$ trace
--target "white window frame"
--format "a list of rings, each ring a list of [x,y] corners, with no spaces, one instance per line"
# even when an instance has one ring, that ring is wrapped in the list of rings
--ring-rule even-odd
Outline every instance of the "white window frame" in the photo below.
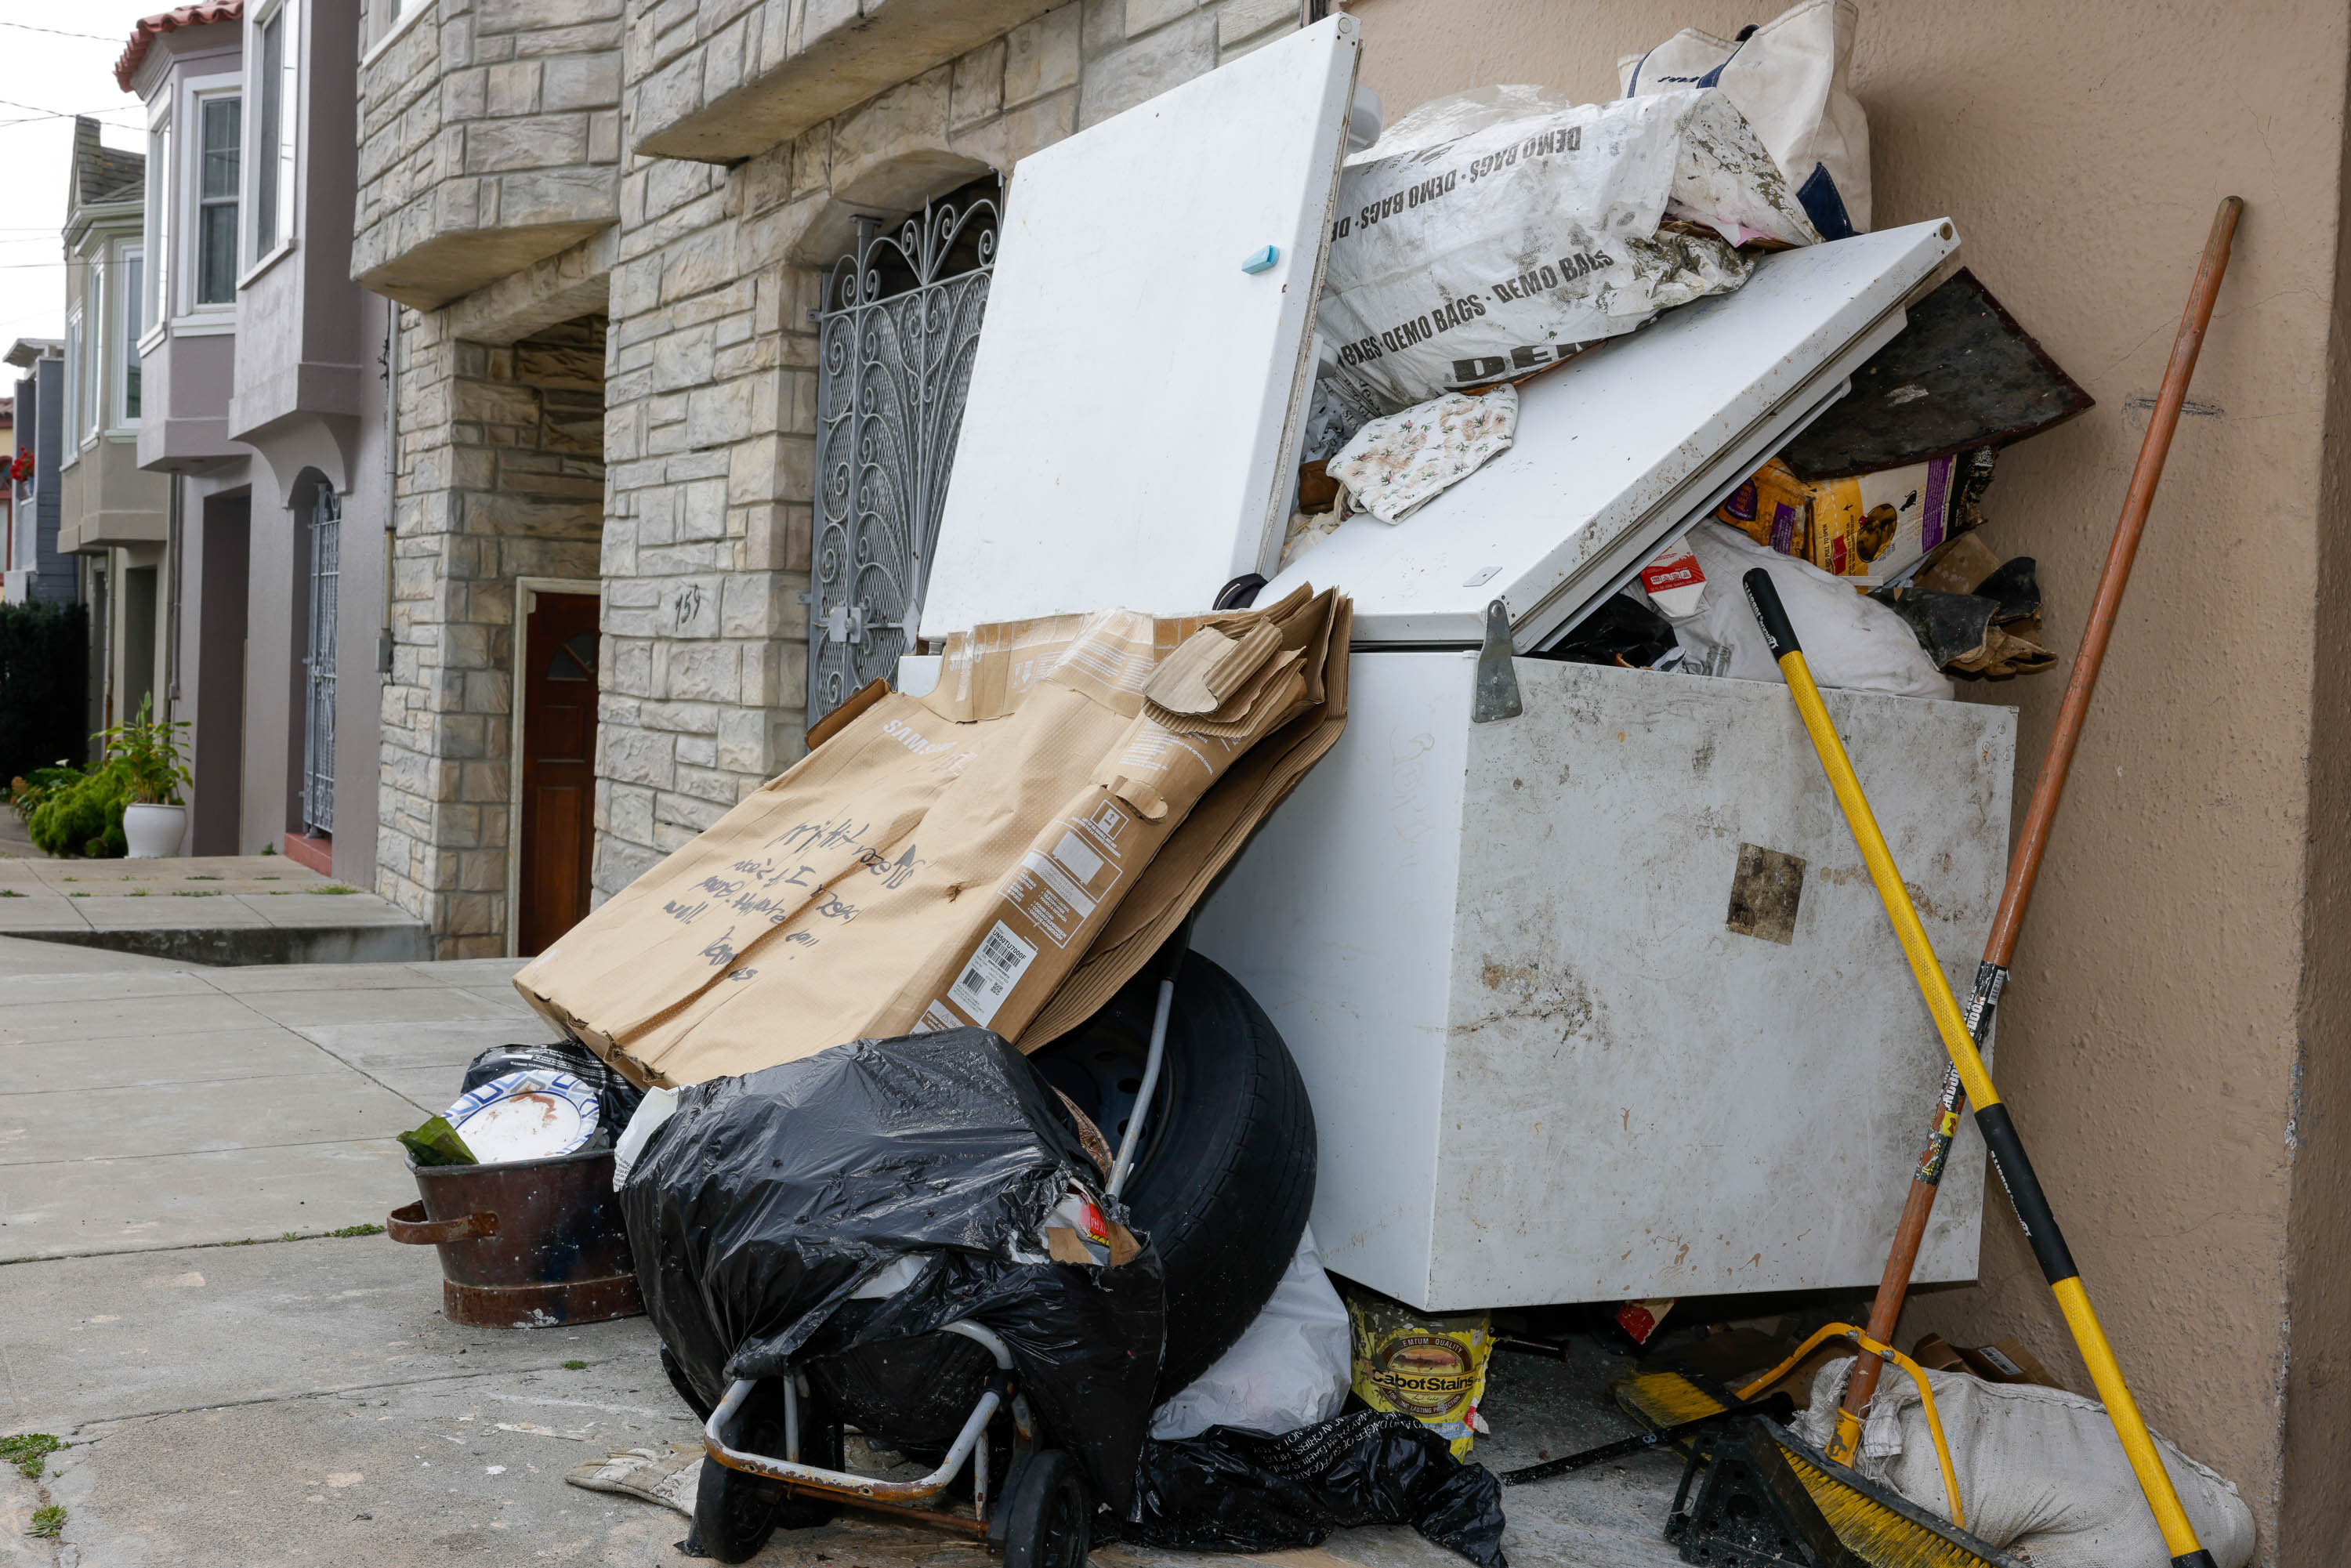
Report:
[[[413,26],[433,8],[434,0],[369,0],[369,26],[376,31],[373,40],[365,47],[360,62],[363,67],[371,63]],[[378,22],[388,10],[393,13],[388,20]]]
[[[185,297],[170,320],[173,333],[211,325],[217,330],[231,330],[235,307],[234,277],[229,300],[205,303],[195,298],[203,278],[200,257],[204,109],[208,102],[226,97],[240,102],[238,199],[240,206],[231,262],[233,275],[243,246],[246,177],[243,168],[245,125],[244,76],[224,74],[191,79],[185,86],[185,110],[179,119],[185,133],[174,139],[182,143],[173,184],[181,218],[175,241],[172,272]]]
[[[246,260],[236,284],[240,289],[296,247],[298,230],[300,138],[302,71],[301,0],[277,0],[249,14],[245,40],[245,68],[248,80],[245,96],[242,235],[240,255]],[[264,63],[263,31],[274,22],[282,31],[279,80],[272,85],[259,79]],[[264,169],[275,182],[274,215],[278,231],[265,244],[259,229]],[[277,149],[264,149],[261,140],[272,101],[279,120]]]
[[[177,189],[174,175],[172,93],[168,88],[152,103],[148,129],[147,204],[141,244],[147,262],[142,277],[140,330],[137,340],[140,352],[147,353],[163,340],[172,312],[171,288],[174,275],[172,245]]]
[[[108,400],[109,429],[133,433],[141,427],[141,417],[129,411],[130,372],[140,361],[140,319],[147,298],[143,277],[145,247],[142,237],[117,239],[109,247],[108,268],[116,275],[118,305],[111,314],[117,334],[109,359],[113,368],[111,396]],[[129,270],[135,264],[142,269],[140,288],[130,287]],[[142,367],[141,381],[143,408],[144,378]]]
[[[78,461],[83,444],[80,425],[81,389],[80,385],[84,337],[84,306],[78,302],[68,308],[66,325],[63,408],[65,415],[64,465],[70,466]]]

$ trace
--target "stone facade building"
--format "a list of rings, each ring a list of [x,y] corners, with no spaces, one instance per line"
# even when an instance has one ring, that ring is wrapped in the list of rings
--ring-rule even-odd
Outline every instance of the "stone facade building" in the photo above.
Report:
[[[1296,0],[791,0],[552,5],[549,0],[413,0],[396,18],[372,16],[360,76],[360,197],[353,276],[398,301],[392,670],[385,688],[378,890],[432,921],[444,956],[493,954],[518,946],[517,908],[560,848],[517,759],[517,596],[542,603],[535,580],[601,594],[592,854],[596,895],[616,891],[802,753],[811,541],[818,482],[818,308],[827,271],[856,242],[861,218],[891,222],[1300,25]]]

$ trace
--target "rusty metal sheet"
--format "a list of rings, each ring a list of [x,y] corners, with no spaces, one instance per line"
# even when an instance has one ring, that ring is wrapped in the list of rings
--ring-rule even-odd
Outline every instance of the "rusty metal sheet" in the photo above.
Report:
[[[1785,446],[1780,455],[1802,479],[1822,480],[1904,466],[1982,446],[2003,446],[2065,422],[2094,405],[2094,401],[2014,319],[1972,273],[1963,267],[1909,308],[1906,329],[1854,374],[1851,392]]]

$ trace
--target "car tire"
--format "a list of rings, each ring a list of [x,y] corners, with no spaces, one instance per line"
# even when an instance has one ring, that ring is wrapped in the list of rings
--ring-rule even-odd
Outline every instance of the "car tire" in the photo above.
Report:
[[[1295,1255],[1313,1198],[1318,1146],[1311,1103],[1293,1058],[1263,1009],[1226,970],[1196,951],[1186,956],[1176,988],[1155,1105],[1123,1195],[1138,1228],[1148,1234],[1161,1259],[1166,1281],[1166,1335],[1156,1398],[1163,1400],[1186,1387],[1231,1346],[1260,1311]],[[1147,1053],[1161,968],[1155,962],[1091,1019],[1032,1055],[1039,1068],[1118,1145]]]

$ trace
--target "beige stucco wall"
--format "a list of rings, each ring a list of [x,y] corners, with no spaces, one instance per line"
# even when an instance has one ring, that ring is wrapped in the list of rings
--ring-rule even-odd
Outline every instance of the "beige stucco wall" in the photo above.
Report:
[[[2062,7],[2000,0],[1959,10],[1918,0],[1866,5],[1855,80],[1871,123],[1878,225],[1950,215],[1963,235],[1962,258],[2100,402],[2089,414],[2010,454],[1986,502],[1995,548],[2039,557],[2055,645],[2073,651],[2173,329],[2216,200],[2241,193],[2249,214],[2153,519],[2001,1014],[1998,1069],[2121,1356],[2157,1425],[2239,1481],[2262,1519],[2263,1563],[2328,1564],[2348,1534],[2339,1393],[2324,1386],[2346,1360],[2339,1055],[2345,768],[2335,724],[2345,692],[2332,627],[2341,621],[2340,473],[2323,485],[2342,165],[2347,11],[2316,3],[2152,7],[2100,0]],[[1534,0],[1360,0],[1367,78],[1394,115],[1435,95],[1494,81],[1539,81],[1592,99],[1614,96],[1614,60],[1691,25],[1726,35],[1774,11],[1711,0],[1625,0],[1602,7]],[[2079,1366],[2004,1202],[1989,1208],[1981,1283],[1917,1301],[1903,1333],[2016,1333],[2057,1365]],[[1968,695],[2022,706],[2021,809],[2063,688],[2055,674]],[[1891,1222],[1902,1193],[1856,1194]],[[1964,980],[1976,955],[1949,953],[1946,967]]]

